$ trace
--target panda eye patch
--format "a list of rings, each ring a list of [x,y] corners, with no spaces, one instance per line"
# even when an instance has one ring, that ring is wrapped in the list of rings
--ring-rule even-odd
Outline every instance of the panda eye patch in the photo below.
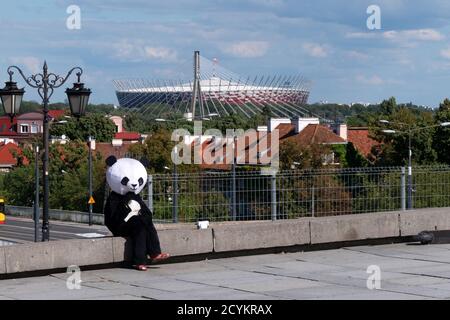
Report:
[[[139,181],[139,186],[143,186],[142,185],[144,182],[143,178],[139,178],[138,183]]]
[[[128,184],[129,180],[127,177],[125,177],[121,180],[121,184],[125,186]]]

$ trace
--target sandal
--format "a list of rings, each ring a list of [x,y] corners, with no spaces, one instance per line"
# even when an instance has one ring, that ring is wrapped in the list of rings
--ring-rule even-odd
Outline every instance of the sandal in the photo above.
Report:
[[[150,257],[153,263],[154,262],[161,261],[169,258],[171,256],[167,253],[159,253],[161,254],[151,255]]]
[[[143,271],[147,271],[147,266],[145,265],[133,265],[133,266],[136,270]]]

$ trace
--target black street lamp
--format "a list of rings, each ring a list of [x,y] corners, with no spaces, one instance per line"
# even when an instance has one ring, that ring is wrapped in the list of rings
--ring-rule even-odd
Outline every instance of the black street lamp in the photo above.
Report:
[[[10,74],[10,81],[6,82],[4,88],[0,90],[0,96],[5,113],[11,117],[11,121],[15,114],[18,114],[20,109],[21,103],[25,90],[17,88],[17,83],[12,81],[12,74]]]
[[[43,102],[43,111],[44,115],[43,122],[43,142],[44,146],[43,167],[43,185],[44,189],[43,202],[43,212],[42,241],[49,241],[49,175],[48,170],[49,148],[49,125],[48,106],[49,100],[55,89],[61,87],[75,70],[79,70],[76,74],[78,78],[78,82],[74,84],[73,88],[66,90],[72,114],[77,117],[82,116],[88,103],[89,96],[91,92],[90,89],[84,88],[84,84],[79,81],[83,71],[80,67],[75,67],[68,71],[65,77],[62,77],[53,73],[48,73],[47,63],[45,61],[43,67],[43,72],[26,77],[20,68],[16,66],[12,66],[8,67],[7,71],[9,75],[9,79],[4,88],[0,90],[0,95],[5,113],[12,118],[19,112],[22,99],[25,91],[22,89],[18,89],[16,83],[12,81],[13,73],[13,69],[17,70],[27,84],[31,87],[36,89]]]

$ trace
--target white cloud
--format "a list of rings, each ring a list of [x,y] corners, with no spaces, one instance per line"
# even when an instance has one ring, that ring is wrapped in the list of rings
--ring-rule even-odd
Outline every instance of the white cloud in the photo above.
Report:
[[[177,56],[177,55],[176,51],[169,48],[163,47],[152,47],[146,46],[144,49],[146,57],[152,59],[170,60],[171,61],[176,60]]]
[[[387,40],[399,42],[420,41],[440,41],[445,39],[445,35],[434,29],[410,29],[408,30],[404,30],[398,31],[394,30],[386,31],[381,33],[372,31],[364,32],[350,32],[345,34],[345,38],[356,39],[371,39],[382,38]]]
[[[406,40],[427,41],[441,41],[446,37],[438,31],[431,29],[411,29],[413,30],[394,31],[396,30],[387,31],[382,34],[385,39],[393,40],[408,41]]]
[[[354,59],[361,60],[365,60],[369,59],[370,56],[369,55],[355,50],[351,50],[346,53],[349,58]]]
[[[283,0],[250,0],[250,3],[257,4],[255,5],[260,5],[268,7],[279,7],[285,4]]]
[[[369,77],[367,77],[363,75],[358,75],[356,78],[357,81],[365,84],[372,85],[380,85],[384,84],[384,82],[382,78],[376,75]]]
[[[136,60],[138,56],[139,56],[143,55],[139,52],[139,47],[127,41],[120,41],[120,42],[113,45],[113,46],[115,50],[115,56],[123,60]]]
[[[260,57],[264,56],[269,48],[269,43],[265,41],[241,41],[232,44],[229,46],[223,49],[225,52],[238,57],[251,58]]]
[[[450,59],[450,47],[446,48],[448,49],[444,49],[440,51],[440,55],[445,58],[448,59]]]
[[[177,52],[171,48],[163,47],[156,47],[147,45],[141,40],[130,42],[126,40],[123,40],[113,45],[115,53],[115,57],[126,61],[137,62],[156,59],[156,60],[173,61],[177,61]]]
[[[371,39],[377,37],[378,33],[371,31],[369,32],[350,32],[345,34],[345,38],[356,39]]]
[[[31,56],[27,56],[25,57],[15,57],[10,59],[11,63],[16,64],[24,65],[30,72],[35,73],[39,72],[41,64],[39,59],[35,57]]]
[[[328,50],[326,46],[314,43],[305,43],[303,46],[303,48],[310,56],[318,58],[322,58],[327,57],[328,53]]]

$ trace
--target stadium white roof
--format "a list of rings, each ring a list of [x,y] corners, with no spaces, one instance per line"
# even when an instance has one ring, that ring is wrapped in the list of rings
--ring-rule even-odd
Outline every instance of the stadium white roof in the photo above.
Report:
[[[237,81],[223,79],[216,76],[213,76],[208,79],[204,79],[200,80],[200,86],[202,91],[206,92],[210,91],[217,92],[227,92],[234,91],[238,92],[247,91],[295,91],[297,90],[295,82],[287,80],[283,83],[278,82],[273,86],[265,84],[258,85],[253,82],[245,81]],[[165,92],[163,93],[172,92],[191,92],[193,83],[181,83],[177,85],[172,82],[167,82],[162,85],[156,82],[154,86],[149,85],[149,83],[143,83],[140,87],[138,83],[136,87],[119,89],[116,91],[133,93],[134,92],[138,93],[142,93],[146,92],[150,93]],[[267,79],[266,82],[270,82]]]

